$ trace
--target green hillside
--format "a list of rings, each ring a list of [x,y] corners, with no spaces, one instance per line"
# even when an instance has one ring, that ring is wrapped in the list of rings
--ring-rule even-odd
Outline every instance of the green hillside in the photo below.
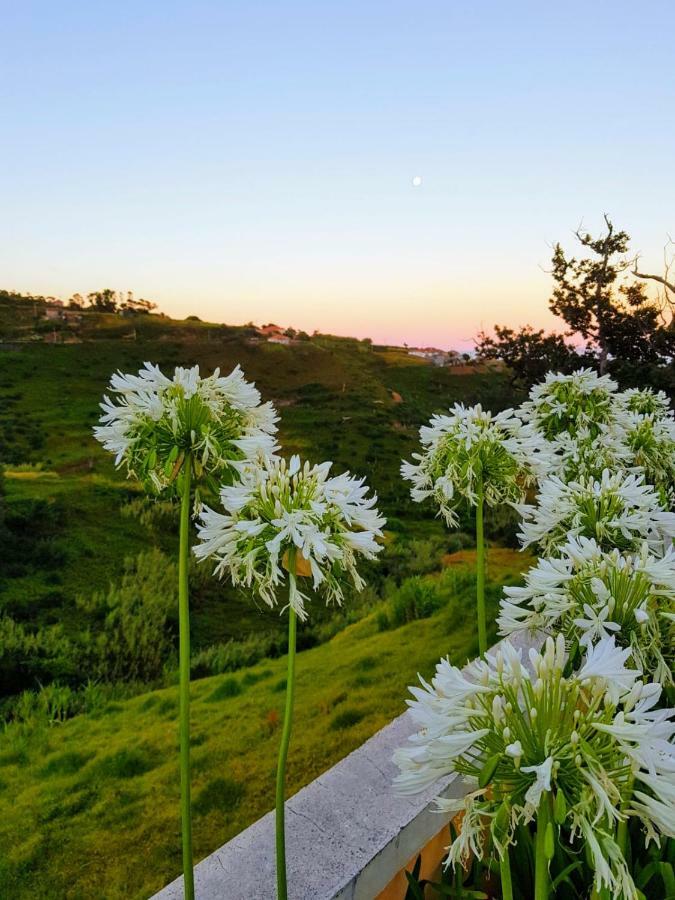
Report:
[[[420,423],[455,400],[484,403],[498,409],[513,399],[511,388],[502,376],[491,374],[457,375],[450,369],[430,367],[400,352],[374,349],[365,341],[319,336],[287,346],[251,342],[250,330],[151,316],[127,318],[85,311],[79,336],[83,343],[50,345],[43,342],[0,345],[0,462],[4,467],[4,496],[8,516],[17,518],[16,543],[5,544],[0,552],[2,587],[0,611],[32,627],[60,622],[73,629],[80,627],[74,598],[80,593],[106,589],[124,560],[153,545],[173,556],[174,538],[162,527],[149,530],[133,515],[139,488],[113,468],[112,459],[91,436],[100,400],[113,370],[134,371],[147,359],[164,367],[199,364],[205,372],[219,366],[225,373],[237,364],[279,408],[281,442],[285,453],[299,452],[314,460],[333,459],[337,471],[347,469],[366,477],[379,495],[382,508],[401,538],[433,535],[443,540],[444,530],[431,513],[412,503],[398,473],[400,460],[414,448]],[[278,616],[256,610],[226,589],[207,589],[194,599],[198,650],[202,636],[209,642],[260,631],[262,615],[265,629],[277,629]],[[34,305],[0,298],[0,336],[6,341],[27,337],[29,321],[35,323]],[[235,608],[220,616],[223,597]]]
[[[6,896],[17,899],[144,898],[177,875],[181,867],[178,811],[177,694],[172,687],[120,702],[106,703],[102,708],[60,724],[9,728],[0,743],[0,846],[6,849],[0,860],[0,881]],[[435,615],[381,631],[384,605],[322,646],[301,653],[298,660],[296,713],[288,773],[289,796],[353,749],[405,709],[406,685],[414,683],[418,671],[429,677],[440,655],[460,664],[477,652],[473,619],[474,585],[466,554],[447,559],[444,575],[427,578],[443,604]],[[203,857],[274,806],[274,774],[284,696],[286,662],[284,658],[264,662],[233,675],[202,679],[194,683],[192,711],[195,859]],[[495,610],[501,582],[515,579],[528,559],[516,551],[493,551],[488,596]]]
[[[312,602],[309,621],[299,629],[298,704],[288,782],[293,792],[351,750],[404,708],[405,686],[447,652],[459,663],[475,653],[472,618],[466,614],[475,586],[456,551],[473,544],[469,518],[458,533],[448,533],[430,511],[412,503],[399,475],[400,460],[414,449],[420,424],[455,401],[478,402],[497,410],[518,400],[504,375],[431,367],[395,348],[379,348],[355,339],[306,335],[287,346],[261,341],[254,330],[151,315],[122,316],[84,311],[77,322],[46,322],[44,303],[0,292],[0,729],[0,895],[15,898],[98,898],[103,877],[107,897],[145,897],[180,871],[178,813],[175,566],[177,510],[168,502],[148,501],[91,436],[99,402],[113,370],[135,371],[148,359],[168,371],[177,364],[229,371],[238,363],[280,412],[279,439],[285,454],[295,452],[368,478],[389,521],[382,556],[364,569],[369,587],[338,610]],[[206,854],[270,808],[284,684],[285,620],[193,564],[191,574],[196,857]],[[525,558],[494,546],[512,538],[512,521],[491,518],[493,604],[504,579],[516,577]]]

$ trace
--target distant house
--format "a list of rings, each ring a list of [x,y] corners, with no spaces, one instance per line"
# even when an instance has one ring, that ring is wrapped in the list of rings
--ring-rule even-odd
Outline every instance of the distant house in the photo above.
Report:
[[[268,343],[278,344],[285,345],[289,345],[292,343],[292,339],[288,336],[282,333],[282,334],[270,336],[267,340]]]
[[[43,318],[49,321],[65,322],[71,324],[79,324],[83,318],[79,311],[65,308],[61,301],[56,301],[46,306]]]
[[[408,349],[408,355],[423,359],[436,366],[454,366],[462,363],[462,358],[455,350],[446,351],[432,347],[425,348],[412,348]]]
[[[275,324],[270,323],[256,329],[258,334],[263,337],[271,338],[280,337],[285,337],[285,329]]]

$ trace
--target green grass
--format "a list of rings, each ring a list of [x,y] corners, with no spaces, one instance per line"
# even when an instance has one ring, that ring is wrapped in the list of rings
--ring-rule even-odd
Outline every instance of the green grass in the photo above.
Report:
[[[0,777],[7,786],[0,797],[0,885],[13,900],[99,897],[104,884],[106,900],[146,897],[180,873],[176,688],[168,688],[115,704],[120,708],[95,718],[83,715],[58,726],[24,730],[12,725],[0,739]],[[460,593],[434,615],[382,633],[378,631],[375,613],[339,633],[333,640],[298,655],[296,713],[287,774],[289,796],[320,774],[404,710],[407,686],[416,680],[417,671],[428,677],[442,654],[459,664],[476,653],[471,580],[459,579]],[[218,701],[213,696],[233,680],[219,676],[194,682],[192,692],[194,831],[195,858],[200,859],[273,807],[275,766],[284,696],[276,687],[285,680],[285,657],[254,666],[239,680],[247,686],[239,693],[228,688]],[[527,560],[512,551],[497,550],[492,555],[490,577],[497,582],[515,577]],[[447,561],[463,569],[472,556],[466,553]]]

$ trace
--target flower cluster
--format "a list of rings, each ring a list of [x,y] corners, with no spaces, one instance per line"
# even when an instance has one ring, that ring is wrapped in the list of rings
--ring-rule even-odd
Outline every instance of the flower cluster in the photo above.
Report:
[[[518,509],[522,517],[521,530],[519,535],[523,548],[535,544],[546,554],[557,554],[570,537],[582,537],[593,538],[603,550],[609,550],[615,547],[623,550],[638,549],[644,540],[657,551],[675,536],[675,514],[663,511],[658,497],[651,486],[645,483],[643,476],[605,469],[599,479],[588,478],[565,482],[555,475],[542,482],[536,504],[520,504]]]
[[[269,454],[275,451],[276,414],[270,403],[262,404],[260,394],[253,384],[247,382],[238,366],[227,377],[221,377],[218,368],[209,376],[201,378],[198,366],[188,369],[177,367],[172,379],[165,376],[157,366],[146,363],[137,375],[117,373],[111,377],[110,390],[117,402],[103,396],[101,425],[94,429],[95,436],[116,458],[116,466],[126,465],[129,475],[138,478],[159,493],[173,484],[188,458],[197,477],[225,477],[242,462],[260,453]]]
[[[662,391],[655,392],[651,388],[639,389],[631,388],[617,395],[617,399],[628,412],[646,415],[651,415],[658,419],[670,416],[670,404],[666,394]]]
[[[427,788],[440,778],[463,779],[470,792],[459,801],[438,800],[445,813],[463,812],[460,833],[449,849],[448,863],[462,865],[470,854],[481,858],[492,845],[504,862],[519,827],[537,823],[537,897],[542,897],[540,876],[554,853],[555,840],[570,845],[574,854],[584,844],[597,891],[633,900],[639,895],[627,863],[627,820],[639,820],[648,841],[675,836],[675,710],[664,708],[663,687],[672,687],[675,626],[675,421],[664,393],[644,389],[619,392],[613,380],[583,369],[570,375],[549,374],[512,418],[528,425],[494,436],[503,454],[517,457],[524,434],[542,465],[528,468],[537,493],[529,503],[517,502],[515,490],[498,498],[514,505],[521,517],[520,540],[523,547],[535,546],[542,556],[526,575],[524,586],[505,587],[497,626],[507,638],[495,655],[484,657],[461,671],[443,659],[432,682],[412,689],[411,714],[419,730],[395,756],[400,770],[396,785],[404,794]],[[467,474],[466,447],[448,442],[439,426],[425,434],[427,452],[402,474],[416,479],[417,500],[431,493],[438,501],[478,479]],[[542,652],[531,651],[526,663],[510,641],[525,632],[530,640],[547,639]],[[512,476],[510,484],[526,485],[526,478]]]
[[[523,416],[550,442],[563,433],[575,435],[581,430],[589,430],[594,438],[604,427],[613,426],[619,421],[621,408],[616,402],[617,384],[608,376],[598,376],[592,369],[581,369],[571,374],[548,373],[543,383],[534,386],[527,401],[521,407]]]
[[[667,801],[673,794],[672,773],[675,767],[675,710],[657,710],[661,686],[643,682],[638,671],[625,666],[631,650],[618,648],[610,636],[589,647],[579,670],[565,676],[566,650],[562,634],[548,639],[541,654],[531,649],[527,666],[518,651],[507,641],[496,654],[461,671],[442,659],[431,684],[412,689],[411,713],[420,731],[411,738],[411,746],[396,751],[398,791],[412,793],[430,785],[443,775],[463,779],[471,792],[459,801],[438,800],[439,807],[446,812],[464,811],[460,835],[450,848],[448,862],[454,866],[464,863],[468,854],[483,856],[489,836],[501,853],[513,842],[517,826],[531,821],[545,805],[550,812],[552,833],[565,826],[572,841],[585,840],[593,861],[597,888],[606,887],[616,895],[635,896],[635,889],[625,861],[615,841],[615,825],[627,817],[639,818],[649,838],[675,835],[675,807]]]
[[[655,487],[659,495],[661,503],[664,508],[672,507],[675,497],[675,419],[669,415],[658,415],[654,413],[632,413],[628,419],[624,442],[632,464],[644,473],[646,481]]]
[[[447,415],[435,415],[429,425],[420,428],[422,452],[413,454],[414,462],[403,462],[401,469],[402,476],[412,483],[411,496],[417,503],[432,497],[449,527],[457,524],[457,509],[464,503],[474,507],[481,500],[489,507],[520,500],[527,485],[532,483],[547,465],[544,443],[509,410],[493,415],[479,405],[469,408],[457,403]]]
[[[346,474],[329,477],[331,462],[313,466],[295,456],[289,461],[272,457],[256,465],[242,467],[239,484],[222,487],[220,495],[224,514],[206,507],[201,511],[198,543],[194,551],[199,559],[214,558],[216,575],[230,574],[233,584],[249,587],[271,607],[277,606],[279,590],[288,575],[290,605],[302,620],[306,617],[306,596],[297,588],[296,575],[311,577],[315,589],[329,601],[342,602],[345,584],[350,581],[358,591],[365,585],[357,569],[357,556],[373,559],[382,547],[377,542],[385,522],[375,508],[376,496],[369,496],[365,483]]]
[[[640,670],[662,684],[672,684],[672,643],[670,633],[675,612],[675,550],[670,546],[662,557],[654,556],[644,544],[636,553],[621,553],[617,548],[605,553],[595,540],[583,538],[571,540],[562,547],[559,558],[542,558],[527,572],[524,586],[505,587],[498,624],[501,634],[508,636],[519,631],[554,633],[559,629],[571,650],[587,648],[599,640],[613,635],[620,644],[630,648],[633,662]]]

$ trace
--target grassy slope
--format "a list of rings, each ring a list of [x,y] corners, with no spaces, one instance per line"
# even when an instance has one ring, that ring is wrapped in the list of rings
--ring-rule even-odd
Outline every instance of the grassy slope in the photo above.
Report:
[[[177,763],[176,690],[169,688],[113,705],[100,717],[83,716],[23,738],[15,727],[0,738],[0,881],[5,897],[21,898],[144,898],[180,872]],[[342,632],[330,642],[299,654],[296,718],[288,773],[288,790],[292,794],[361,743],[403,710],[407,687],[419,671],[428,677],[441,654],[460,664],[476,652],[471,591],[469,587],[433,618],[410,623],[396,630],[378,633],[374,614]],[[243,689],[239,696],[220,696],[229,677],[206,678],[193,685],[195,856],[200,859],[272,807],[274,773],[283,701],[285,659],[278,659],[237,673],[236,682]],[[516,577],[527,559],[514,551],[493,550],[489,574],[495,583]],[[472,562],[472,553],[446,558],[447,564],[461,567]]]
[[[134,371],[147,359],[166,367],[199,363],[206,372],[217,366],[227,372],[237,363],[280,408],[280,438],[286,452],[299,451],[314,460],[333,459],[338,471],[347,468],[364,475],[378,492],[385,513],[404,521],[409,532],[443,533],[439,521],[411,501],[398,472],[400,459],[414,448],[418,426],[432,414],[456,400],[472,402],[479,398],[498,409],[510,400],[504,378],[488,375],[456,376],[448,369],[435,369],[396,351],[379,354],[356,340],[322,337],[290,346],[248,343],[241,329],[178,321],[155,316],[126,320],[103,314],[84,314],[84,343],[68,345],[25,344],[21,350],[0,350],[0,461],[6,464],[7,502],[39,497],[57,505],[63,520],[59,531],[66,562],[55,570],[37,569],[3,582],[0,592],[0,610],[32,625],[61,621],[68,627],[78,627],[74,595],[107,587],[124,557],[136,554],[153,541],[166,552],[175,552],[171,535],[147,535],[134,519],[122,516],[121,509],[137,491],[92,437],[91,428],[97,422],[99,401],[113,370]],[[259,630],[260,617],[230,591],[223,592],[233,614],[225,617],[211,606],[196,610],[196,630],[218,640]],[[0,327],[7,336],[31,323],[22,305],[19,313],[0,302]],[[49,474],[41,478],[16,470],[16,464],[39,463]],[[266,616],[265,629],[277,627],[276,617]],[[404,397],[401,404],[392,400],[392,390]],[[123,340],[135,329],[135,341]]]

